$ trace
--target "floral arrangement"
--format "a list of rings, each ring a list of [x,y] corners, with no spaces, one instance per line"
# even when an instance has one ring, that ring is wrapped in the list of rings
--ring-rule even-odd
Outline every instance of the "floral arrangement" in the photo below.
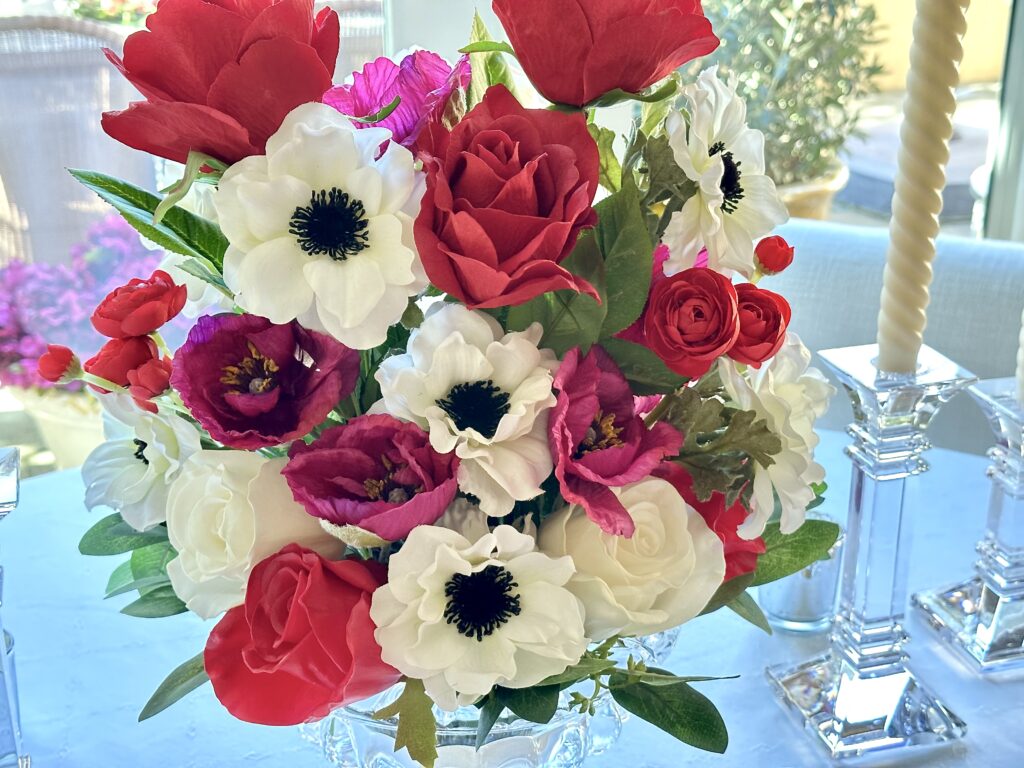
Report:
[[[85,533],[80,550],[89,555],[132,554],[112,575],[107,595],[138,593],[123,613],[152,618],[190,611],[216,621],[204,650],[173,672],[142,711],[147,718],[209,680],[222,704],[240,720],[272,725],[300,724],[399,686],[378,717],[398,722],[396,746],[427,767],[436,761],[435,711],[478,706],[480,745],[502,713],[546,723],[560,706],[592,713],[602,696],[699,748],[722,752],[728,741],[722,716],[691,684],[706,679],[649,667],[629,654],[626,639],[667,631],[724,606],[766,628],[746,588],[787,575],[826,555],[838,532],[832,524],[803,520],[825,488],[813,429],[832,391],[789,326],[790,305],[759,283],[789,265],[795,252],[770,230],[787,217],[763,165],[764,136],[744,124],[744,104],[712,68],[685,85],[675,71],[719,44],[697,0],[570,2],[494,0],[510,43],[493,41],[478,17],[463,57],[453,65],[428,51],[369,63],[345,85],[332,86],[339,20],[305,0],[234,2],[165,0],[112,61],[146,99],[103,117],[105,131],[130,146],[185,164],[184,178],[164,198],[95,172],[72,171],[151,240],[177,255],[178,282],[162,270],[113,290],[93,312],[94,325],[109,341],[84,364],[68,348],[52,345],[40,364],[49,379],[86,381],[126,431],[97,449],[83,468],[87,504],[116,510]],[[212,289],[226,309],[202,313],[172,356],[160,328]],[[624,138],[599,125],[602,108],[625,101],[641,104],[633,131]],[[203,217],[177,204],[200,188],[213,200]],[[513,80],[520,65],[537,93]]]
[[[108,293],[120,284],[126,274],[150,274],[161,262],[164,252],[147,248],[137,232],[116,213],[110,213],[91,226],[84,240],[72,248],[67,263],[27,263],[17,259],[0,268],[0,385],[49,390],[58,386],[37,374],[38,359],[46,352],[47,341],[73,347],[83,353],[92,354],[102,346],[104,338],[91,324],[93,307]],[[74,390],[82,388],[79,382],[71,382],[61,388]]]

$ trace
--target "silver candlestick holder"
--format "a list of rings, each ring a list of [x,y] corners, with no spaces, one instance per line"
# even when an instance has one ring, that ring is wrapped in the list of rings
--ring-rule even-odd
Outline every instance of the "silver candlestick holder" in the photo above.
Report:
[[[14,661],[14,639],[5,628],[0,614],[0,766],[15,766],[19,768],[30,768],[30,759],[23,749]],[[17,448],[0,448],[0,521],[17,507],[19,495],[19,454]],[[2,607],[3,570],[0,566],[0,609]]]
[[[915,594],[911,600],[924,614],[941,639],[977,670],[985,673],[1024,668],[1024,406],[1016,398],[1016,379],[1006,378],[983,381],[969,389],[989,420],[997,442],[988,454],[994,462],[987,471],[992,483],[985,537],[977,544],[978,559],[973,577],[946,588]]]
[[[855,419],[848,430],[855,442],[846,451],[853,464],[849,517],[843,554],[839,605],[827,654],[797,665],[768,668],[767,673],[780,698],[793,714],[836,759],[953,740],[965,735],[966,724],[946,707],[908,670],[904,622],[911,529],[904,522],[906,480],[929,469],[920,456],[929,446],[924,433],[939,408],[975,379],[971,374],[928,347],[922,348],[915,374],[890,374],[877,369],[877,344],[824,351],[821,356],[842,382],[851,400]]]

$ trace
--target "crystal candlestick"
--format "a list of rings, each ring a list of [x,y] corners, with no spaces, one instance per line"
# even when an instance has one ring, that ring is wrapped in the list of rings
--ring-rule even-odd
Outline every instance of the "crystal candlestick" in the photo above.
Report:
[[[877,369],[877,345],[828,350],[820,355],[842,382],[852,402],[855,420],[848,430],[855,441],[846,451],[853,465],[849,515],[843,556],[839,606],[827,654],[793,667],[774,667],[766,671],[782,701],[834,758],[850,758],[873,752],[939,743],[964,736],[966,725],[930,693],[907,667],[907,636],[903,624],[907,595],[910,527],[904,524],[906,480],[927,470],[921,455],[929,446],[924,433],[937,409],[974,380],[973,376],[931,349],[922,347],[917,373],[891,374]]]
[[[1016,398],[1016,379],[1007,378],[983,381],[969,390],[986,414],[995,434],[996,443],[989,453],[993,461],[988,473],[992,483],[986,535],[977,545],[978,559],[973,577],[946,588],[913,595],[912,601],[926,616],[941,638],[979,671],[988,672],[1024,668],[1024,405]]]
[[[0,767],[15,766],[19,768],[29,768],[29,757],[23,753],[14,665],[14,639],[5,629],[0,614]],[[16,448],[0,448],[0,521],[16,508],[18,502],[19,480],[19,454]],[[0,609],[2,607],[3,570],[0,566]]]

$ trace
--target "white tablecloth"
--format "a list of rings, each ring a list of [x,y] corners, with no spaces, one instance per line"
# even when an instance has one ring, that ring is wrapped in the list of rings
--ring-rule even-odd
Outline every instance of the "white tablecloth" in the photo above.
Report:
[[[102,601],[106,581],[118,558],[85,558],[76,551],[79,537],[100,515],[85,513],[79,473],[67,472],[26,481],[21,507],[0,526],[0,559],[5,565],[4,621],[15,636],[25,738],[36,768],[232,768],[243,765],[306,768],[325,765],[313,747],[302,742],[295,728],[263,728],[235,721],[217,703],[207,685],[162,714],[138,725],[137,712],[169,671],[201,649],[210,627],[191,615],[149,621],[118,614],[128,596]],[[686,625],[670,667],[682,675],[741,675],[741,679],[705,683],[700,687],[720,708],[732,734],[728,754],[719,758],[685,747],[644,722],[629,721],[616,748],[587,764],[595,768],[672,768],[695,765],[729,768],[782,768],[827,764],[822,755],[775,702],[762,672],[766,664],[809,657],[824,648],[824,639],[762,634],[726,610]],[[968,738],[962,743],[881,765],[918,765],[933,768],[1019,768],[1024,762],[1020,725],[1024,714],[1024,677],[981,680],[937,647],[920,621],[911,619],[913,667],[969,725]],[[973,559],[973,545],[983,531],[988,489],[983,458],[935,450],[930,457],[934,470],[915,481],[917,535],[911,563],[911,588],[938,586],[966,574]],[[830,472],[829,511],[845,512],[850,464],[842,455],[845,436],[826,432],[818,455]]]

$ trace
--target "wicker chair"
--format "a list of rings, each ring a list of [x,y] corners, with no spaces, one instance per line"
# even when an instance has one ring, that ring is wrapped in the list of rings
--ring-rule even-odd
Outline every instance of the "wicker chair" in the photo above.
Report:
[[[66,261],[70,248],[82,239],[89,225],[106,210],[102,203],[67,174],[66,167],[95,168],[152,189],[155,183],[152,158],[118,144],[103,133],[99,120],[101,111],[122,108],[137,94],[102,56],[101,47],[121,48],[125,33],[117,27],[66,17],[42,16],[0,18],[0,265],[13,258],[49,262]]]

